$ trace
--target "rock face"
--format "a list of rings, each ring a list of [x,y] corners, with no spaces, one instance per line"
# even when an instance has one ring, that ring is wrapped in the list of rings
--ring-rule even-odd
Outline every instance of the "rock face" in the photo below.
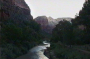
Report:
[[[18,21],[21,22],[21,20],[26,20],[29,21],[30,19],[33,19],[32,16],[30,15],[30,10],[27,4],[26,4],[24,0],[2,0],[0,1],[1,9],[0,10],[2,11],[0,12],[2,20],[7,20],[7,19],[11,19],[12,20],[14,19],[15,21]],[[16,19],[16,20],[15,19]],[[20,21],[19,20],[20,20]]]
[[[46,16],[38,16],[38,17],[34,19],[37,23],[41,25],[41,29],[46,32],[48,31],[48,20]]]
[[[48,25],[48,20],[46,16],[40,16],[36,18],[35,17],[35,21],[41,25],[42,29],[45,29]]]
[[[62,17],[64,18],[59,18],[55,19],[56,24],[58,24],[58,22],[62,20],[66,20],[71,22],[71,19],[73,18],[67,17]]]
[[[14,42],[14,40],[11,40],[6,35],[4,32],[7,32],[13,35],[13,36],[15,36],[14,38],[17,38],[19,42],[19,40],[22,41],[22,42],[25,41],[25,39],[24,40],[21,40],[22,38],[19,38],[20,36],[18,34],[20,33],[20,31],[17,31],[19,27],[19,29],[24,29],[24,27],[28,26],[29,27],[29,25],[26,25],[24,23],[26,21],[27,22],[27,21],[30,21],[33,20],[33,18],[30,13],[31,12],[28,6],[25,2],[24,0],[0,0],[0,36],[1,36],[1,34],[3,34],[4,37],[5,37],[5,39],[1,39],[1,42],[0,42],[0,48],[3,44],[1,44],[1,42],[6,41],[4,42],[5,43],[5,45],[8,45],[8,46],[4,46],[4,48],[3,48],[2,56],[0,55],[0,59],[14,59],[15,56],[17,56],[17,54],[16,53],[13,53],[13,50],[14,52],[16,51],[18,51],[18,50],[21,51],[21,50],[18,49],[21,49],[21,48],[18,48],[14,46],[17,46],[18,43],[16,44],[13,43]],[[15,27],[11,27],[9,28],[9,27],[5,28],[8,25],[8,26],[14,25]],[[35,32],[35,35],[37,33],[34,28],[32,32]],[[1,33],[1,28],[4,29],[5,31],[2,31],[2,33]],[[15,34],[11,32],[17,32],[17,34]],[[9,47],[8,46],[10,46],[11,47],[11,49],[9,50]],[[12,30],[9,31],[9,30],[7,30],[7,28]],[[23,47],[23,43],[21,47],[26,48],[26,47]],[[15,30],[13,31],[13,28],[15,28]],[[24,33],[24,31],[21,31],[22,33]],[[12,37],[11,35],[7,34]],[[16,35],[19,37],[16,37]],[[27,42],[30,40],[27,40]],[[11,41],[11,42],[8,42],[8,41]],[[8,22],[7,20],[9,20]],[[29,32],[28,30],[27,32]],[[10,45],[8,45],[9,43]],[[16,50],[14,51],[14,49]],[[8,52],[10,52],[9,54]],[[21,54],[23,54],[22,52]],[[13,19],[13,22],[12,22]],[[26,27],[25,30],[26,30]],[[5,51],[8,51],[8,52]],[[12,31],[10,32],[10,31]],[[28,36],[30,36],[28,35]],[[2,38],[0,37],[0,38]],[[13,42],[11,43],[11,42]],[[27,44],[27,45],[29,45]],[[14,48],[12,49],[12,48]],[[19,55],[19,53],[18,54]],[[34,23],[34,22],[33,22]],[[9,24],[9,25],[8,24]],[[23,25],[24,25],[24,26]],[[26,33],[26,32],[25,32]],[[30,33],[31,34],[31,33]],[[21,35],[21,34],[20,35]],[[23,35],[22,35],[23,36]],[[37,36],[37,35],[36,35]],[[16,40],[15,40],[16,41]],[[6,43],[5,43],[6,42]],[[7,42],[8,42],[8,43]],[[13,43],[13,44],[12,43]],[[1,50],[1,49],[0,49]],[[0,51],[1,52],[1,51]],[[23,51],[22,51],[23,52]],[[1,54],[1,53],[0,53]],[[2,58],[1,58],[2,57]]]
[[[65,19],[66,20],[70,21],[72,18],[67,17],[65,18],[60,18],[54,19],[51,17],[42,16],[38,16],[38,17],[34,19],[35,21],[41,25],[42,30],[48,33],[52,33],[53,28],[55,28],[55,24],[56,26],[59,22],[60,21]]]

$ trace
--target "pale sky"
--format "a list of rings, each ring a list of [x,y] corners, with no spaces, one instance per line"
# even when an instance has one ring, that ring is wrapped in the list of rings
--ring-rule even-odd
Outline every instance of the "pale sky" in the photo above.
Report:
[[[74,18],[77,12],[78,14],[79,12],[82,8],[83,6],[83,2],[84,4],[85,0],[25,0],[29,7],[30,7],[31,11],[31,13],[33,17],[34,18],[38,16],[43,16],[44,15],[48,17],[51,16],[53,18],[67,17],[69,17]]]

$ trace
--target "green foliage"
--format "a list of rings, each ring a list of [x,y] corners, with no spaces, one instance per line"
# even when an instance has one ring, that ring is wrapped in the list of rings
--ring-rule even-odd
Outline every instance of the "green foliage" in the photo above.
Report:
[[[73,30],[73,44],[79,45],[82,44],[86,44],[85,41],[87,39],[83,39],[85,38],[85,30],[82,30],[77,27],[74,27]]]
[[[72,45],[70,48],[69,45],[64,46],[66,45],[61,45],[60,42],[58,43],[53,43],[51,46],[51,47],[54,46],[52,49],[55,54],[56,58],[59,59],[89,59],[90,58],[89,54],[90,55],[88,52],[89,52],[90,52],[90,51],[87,51],[87,47],[88,49],[90,46],[90,45],[79,45],[81,46],[77,45]],[[86,50],[87,52],[85,52]]]
[[[75,17],[76,18],[72,20],[72,22],[73,26],[76,27],[76,29],[79,25],[83,25],[84,26],[84,30],[82,31],[83,30],[78,30],[77,29],[75,30],[75,28],[74,28],[75,32],[76,30],[78,31],[77,32],[78,36],[76,35],[78,38],[82,39],[82,42],[83,40],[86,45],[86,43],[89,44],[90,42],[90,32],[89,34],[90,30],[90,0],[88,0],[88,1],[84,3],[82,10],[79,12],[79,16]],[[80,32],[81,31],[81,33],[78,34],[78,32]]]
[[[79,12],[79,16],[76,16],[74,20],[73,18],[71,21],[71,23],[67,21],[63,20],[65,21],[60,21],[58,25],[57,24],[53,31],[52,36],[52,40],[50,41],[57,42],[55,41],[60,41],[66,44],[69,44],[67,43],[72,44],[89,44],[90,42],[90,0],[86,2],[85,2],[81,11]]]
[[[1,42],[1,46],[3,49],[3,56],[6,55],[6,58],[11,58],[11,59],[26,53],[29,49],[38,44],[42,41],[42,36],[40,31],[41,31],[40,25],[38,24],[34,21],[33,20],[29,21],[24,21],[20,24],[12,20],[8,20],[8,21],[3,22],[2,26],[1,35],[2,39]],[[18,52],[13,51],[15,50]]]
[[[56,42],[61,41],[62,43],[69,44],[71,39],[72,39],[72,26],[70,22],[65,20],[61,21],[60,20],[59,24],[57,24],[52,33],[52,40],[50,41]]]
[[[59,22],[59,24],[57,24],[52,33],[52,36],[51,43],[52,41],[51,48],[52,46],[51,50],[53,50],[57,58],[58,59],[90,59],[90,47],[89,49],[90,45],[84,45],[86,44],[90,44],[90,0],[88,0],[88,1],[84,3],[82,10],[79,12],[79,16],[76,16],[73,20],[72,18],[71,23],[67,21],[64,20]]]

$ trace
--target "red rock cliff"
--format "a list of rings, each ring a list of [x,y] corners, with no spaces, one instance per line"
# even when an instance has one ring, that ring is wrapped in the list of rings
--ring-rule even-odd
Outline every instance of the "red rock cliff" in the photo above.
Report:
[[[28,6],[25,2],[24,0],[0,0],[0,5],[1,9],[0,7],[0,13],[2,20],[12,19],[13,21],[13,19],[16,20],[14,19],[19,20],[29,20],[33,19],[30,13],[31,12]]]

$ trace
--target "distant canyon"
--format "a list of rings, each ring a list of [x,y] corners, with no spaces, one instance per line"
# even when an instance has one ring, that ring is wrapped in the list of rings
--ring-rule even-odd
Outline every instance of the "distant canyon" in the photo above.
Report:
[[[39,16],[34,19],[37,23],[41,25],[42,32],[43,31],[47,33],[52,33],[53,28],[55,28],[55,26],[60,22],[58,21],[66,20],[71,22],[71,19],[73,18],[67,17],[59,18],[55,19],[52,17],[40,16]]]

